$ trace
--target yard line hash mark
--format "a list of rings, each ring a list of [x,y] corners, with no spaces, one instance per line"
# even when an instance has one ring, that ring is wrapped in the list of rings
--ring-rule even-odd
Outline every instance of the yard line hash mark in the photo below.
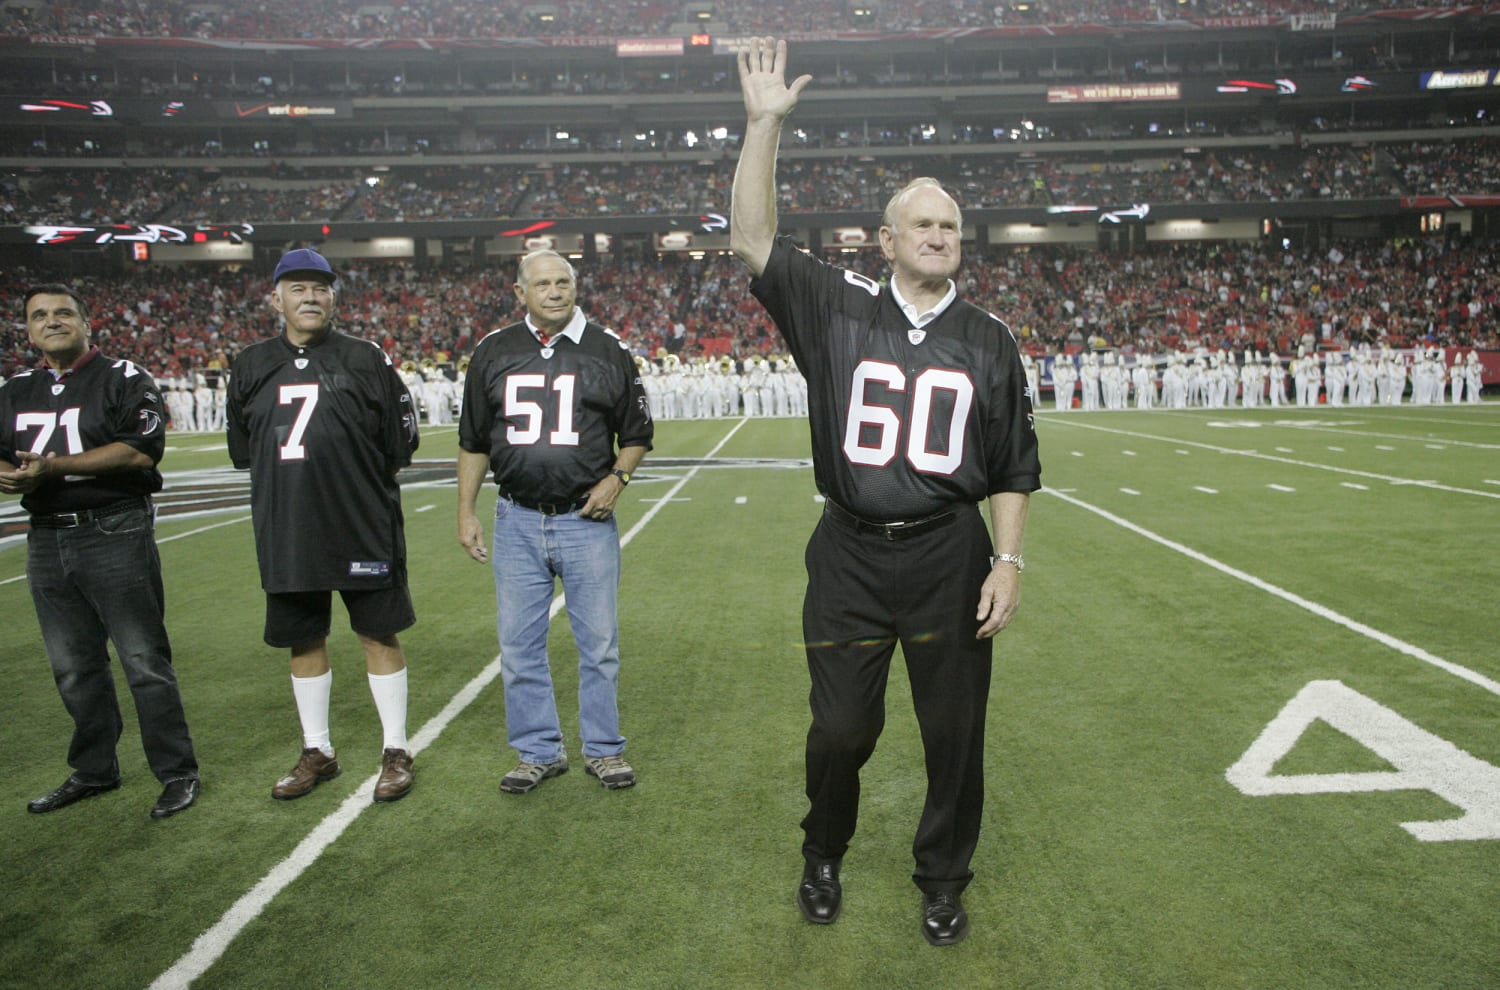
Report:
[[[1412,658],[1435,667],[1471,683],[1500,697],[1500,683],[1475,671],[1437,656],[1422,648],[1376,629],[1325,606],[1296,594],[1161,535],[1101,508],[1045,486],[1041,491],[1098,516],[1120,527],[1280,599]]]
[[[1069,428],[1083,429],[1173,444],[1182,444],[1227,455],[1254,458],[1308,469],[1328,471],[1338,474],[1395,484],[1402,483],[1453,493],[1500,499],[1500,493],[1440,484],[1432,480],[1414,480],[1336,466],[1324,463],[1281,457],[1251,449],[1237,449],[1211,444],[1143,433],[1086,423],[1076,419],[1052,419],[1048,423]]]

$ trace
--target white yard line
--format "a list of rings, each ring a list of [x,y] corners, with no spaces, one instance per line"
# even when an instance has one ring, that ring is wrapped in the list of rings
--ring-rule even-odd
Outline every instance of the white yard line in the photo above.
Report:
[[[1478,686],[1495,695],[1500,695],[1500,683],[1466,667],[1446,660],[1420,648],[1335,611],[1154,532],[1096,506],[1049,488],[1044,488],[1043,492],[1096,515],[1118,526],[1282,600],[1408,656],[1428,664]]]
[[[1383,414],[1378,417],[1379,422],[1395,421],[1419,423],[1426,425],[1451,425],[1469,427],[1490,425],[1483,420],[1455,420],[1424,417]],[[1477,413],[1486,410],[1487,403],[1472,406],[1462,405],[1444,410],[1448,412],[1472,410]],[[1349,414],[1351,406],[1338,407],[1341,415]],[[1492,404],[1488,404],[1489,413],[1493,414],[1496,407]],[[1356,410],[1366,407],[1352,407]]]
[[[1288,422],[1282,423],[1278,422],[1274,426],[1291,428],[1306,432],[1325,432],[1343,436],[1354,436],[1419,443],[1430,446],[1431,437],[1420,437],[1404,434],[1384,433],[1346,428],[1314,423],[1306,424]],[[1493,450],[1500,450],[1500,444],[1444,439],[1435,449],[1443,449],[1447,447],[1463,447]],[[1473,423],[1462,425],[1473,426],[1481,426],[1486,424]],[[1341,450],[1331,446],[1329,450]]]
[[[285,859],[272,868],[251,890],[237,900],[214,925],[201,934],[186,953],[151,984],[151,990],[180,990],[204,974],[227,950],[237,936],[269,905],[276,895],[300,877],[339,836],[370,806],[378,773],[367,778],[333,813],[321,820]],[[414,757],[436,740],[452,721],[465,710],[500,673],[500,659],[498,655],[409,740]],[[692,467],[664,496],[656,500],[636,524],[621,539],[622,550],[652,520],[664,505],[697,474],[701,466]],[[741,418],[705,458],[713,458],[747,421]],[[555,618],[563,607],[563,597],[560,593],[552,602],[548,617]]]
[[[1176,445],[1184,445],[1228,455],[1247,457],[1311,469],[1325,471],[1395,484],[1416,486],[1436,490],[1500,500],[1500,493],[1444,485],[1432,480],[1411,479],[1339,467],[1323,463],[1299,460],[1261,452],[1254,449],[1240,449],[1193,441],[1101,426],[1076,420],[1050,420],[1055,424]]]
[[[245,515],[236,518],[165,537],[157,538],[158,545],[171,542],[180,539],[196,535],[216,529],[250,520],[251,516]],[[183,518],[179,516],[173,518]]]

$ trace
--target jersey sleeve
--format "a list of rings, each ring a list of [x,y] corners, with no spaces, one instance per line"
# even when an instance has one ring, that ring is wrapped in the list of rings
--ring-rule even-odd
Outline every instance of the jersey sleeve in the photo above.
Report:
[[[14,415],[9,397],[14,393],[7,391],[8,382],[0,380],[0,461],[8,462],[11,466],[18,466],[16,455],[14,424]]]
[[[251,447],[246,415],[246,389],[249,377],[247,365],[248,360],[243,353],[232,365],[226,398],[226,439],[231,462],[236,469],[245,470],[251,466]]]
[[[381,386],[384,390],[382,406],[385,412],[383,444],[389,468],[393,472],[410,464],[420,442],[419,426],[415,405],[409,392],[390,359],[377,345],[371,344],[379,354],[379,373]]]
[[[150,457],[153,463],[159,463],[165,451],[166,417],[160,390],[150,375],[132,362],[120,360],[111,365],[110,371],[115,399],[110,410],[113,441],[123,443]]]
[[[654,433],[654,426],[647,397],[640,374],[628,350],[622,343],[619,348],[618,372],[623,378],[625,386],[615,408],[616,432],[619,447],[643,446],[651,450]]]
[[[1040,465],[1032,404],[1025,373],[1013,335],[1003,322],[990,316],[998,337],[997,361],[999,365],[989,406],[985,462],[989,493],[1034,491],[1040,488]]]
[[[821,348],[820,332],[829,325],[828,313],[846,280],[844,271],[820,261],[797,248],[791,238],[784,235],[776,238],[765,268],[760,276],[751,280],[751,294],[760,301],[785,338],[799,367],[811,367],[814,356]],[[870,282],[871,296],[878,296],[879,288]]]
[[[458,437],[460,446],[465,452],[491,454],[489,433],[494,414],[489,397],[487,353],[489,349],[482,340],[472,356],[470,367],[466,376],[460,414]]]

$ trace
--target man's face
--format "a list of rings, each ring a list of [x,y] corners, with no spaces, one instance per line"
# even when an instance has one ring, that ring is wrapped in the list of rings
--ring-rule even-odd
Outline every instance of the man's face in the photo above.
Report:
[[[532,322],[540,328],[552,332],[564,328],[571,318],[576,301],[576,285],[567,265],[558,259],[543,256],[529,264],[526,273],[527,281],[524,286],[518,283],[515,288],[518,297],[526,307]]]
[[[882,226],[879,233],[883,252],[895,275],[904,280],[923,282],[952,278],[960,264],[960,212],[955,202],[937,186],[920,186],[910,191],[897,205],[895,228]]]
[[[27,322],[29,339],[53,367],[64,368],[70,365],[88,349],[91,333],[89,323],[72,297],[65,294],[42,293],[34,296],[27,303]]]
[[[325,280],[313,277],[298,277],[294,275],[280,280],[272,290],[272,307],[285,319],[288,330],[303,335],[319,335],[328,329],[333,318],[336,295],[332,285]]]

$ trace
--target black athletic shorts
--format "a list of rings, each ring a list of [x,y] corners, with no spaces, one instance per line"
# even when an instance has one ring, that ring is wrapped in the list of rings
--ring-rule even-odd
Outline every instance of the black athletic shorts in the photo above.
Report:
[[[264,639],[268,646],[291,648],[326,638],[331,630],[331,590],[285,593],[267,593]],[[339,590],[349,615],[351,628],[357,633],[372,638],[384,638],[411,627],[415,622],[414,610],[408,587],[403,584],[396,587],[367,590]]]

